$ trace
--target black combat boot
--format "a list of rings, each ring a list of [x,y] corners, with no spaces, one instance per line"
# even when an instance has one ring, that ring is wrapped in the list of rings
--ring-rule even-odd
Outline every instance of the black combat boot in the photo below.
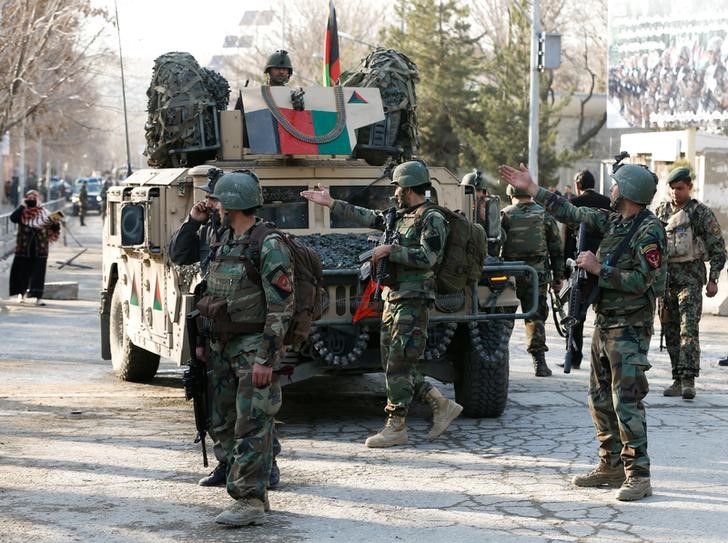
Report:
[[[226,484],[228,463],[224,461],[219,463],[215,468],[208,476],[204,477],[198,481],[198,485],[203,486],[222,486]]]
[[[552,372],[546,363],[545,358],[544,352],[539,352],[535,353],[532,353],[533,363],[536,376],[541,377],[551,376]]]

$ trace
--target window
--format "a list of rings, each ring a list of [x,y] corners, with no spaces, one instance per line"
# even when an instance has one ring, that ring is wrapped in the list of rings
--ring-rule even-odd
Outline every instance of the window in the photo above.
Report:
[[[308,186],[277,186],[273,187],[263,187],[264,206],[255,213],[265,220],[275,223],[280,228],[285,229],[308,228],[309,224],[308,209],[308,201],[303,199],[300,195],[300,191],[307,190]]]

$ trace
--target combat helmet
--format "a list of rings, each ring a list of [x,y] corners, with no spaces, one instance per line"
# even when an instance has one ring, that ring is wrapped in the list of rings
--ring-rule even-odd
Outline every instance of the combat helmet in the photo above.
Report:
[[[201,185],[194,187],[205,192],[208,196],[212,196],[217,182],[224,173],[221,169],[213,167],[209,169],[207,175],[208,179],[208,183],[205,185]]]
[[[655,174],[645,166],[640,164],[625,164],[620,166],[617,170],[610,175],[616,182],[619,189],[619,196],[612,204],[615,209],[621,198],[625,198],[639,204],[646,205],[650,204],[656,192],[657,186],[657,178]]]
[[[423,161],[413,160],[398,165],[393,172],[391,184],[395,184],[403,188],[414,187],[430,183],[430,178],[428,169]]]
[[[513,187],[512,185],[508,185],[506,191],[509,196],[527,196],[527,197],[531,196],[528,192],[527,190]]]
[[[475,189],[484,190],[486,191],[490,189],[489,185],[491,184],[488,179],[480,170],[474,169],[473,171],[465,175],[460,182],[460,186],[471,187]]]
[[[293,74],[293,68],[291,59],[287,51],[283,50],[277,50],[268,57],[264,70],[264,73],[267,74],[271,68],[277,67],[282,68],[287,68],[289,72],[289,76]]]
[[[225,210],[247,210],[257,208],[263,206],[263,198],[262,189],[258,178],[251,170],[237,170],[221,176],[215,185],[214,191],[210,196],[220,202]]]

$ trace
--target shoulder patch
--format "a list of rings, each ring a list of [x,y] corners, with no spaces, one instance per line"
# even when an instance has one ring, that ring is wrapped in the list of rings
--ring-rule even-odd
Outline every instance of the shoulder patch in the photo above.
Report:
[[[658,245],[655,243],[650,243],[641,247],[641,252],[644,256],[648,264],[652,269],[656,269],[660,267],[661,263],[661,254]]]

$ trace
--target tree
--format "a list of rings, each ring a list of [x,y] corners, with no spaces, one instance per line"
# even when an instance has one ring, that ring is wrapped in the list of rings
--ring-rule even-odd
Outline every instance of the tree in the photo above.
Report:
[[[468,143],[461,136],[461,130],[467,123],[468,110],[473,94],[471,89],[475,40],[470,37],[469,11],[454,0],[400,0],[395,7],[396,14],[402,22],[402,27],[391,27],[386,31],[384,42],[386,46],[402,51],[416,63],[420,74],[420,82],[417,88],[417,111],[421,145],[420,154],[426,161],[456,170],[460,162],[461,148]]]

